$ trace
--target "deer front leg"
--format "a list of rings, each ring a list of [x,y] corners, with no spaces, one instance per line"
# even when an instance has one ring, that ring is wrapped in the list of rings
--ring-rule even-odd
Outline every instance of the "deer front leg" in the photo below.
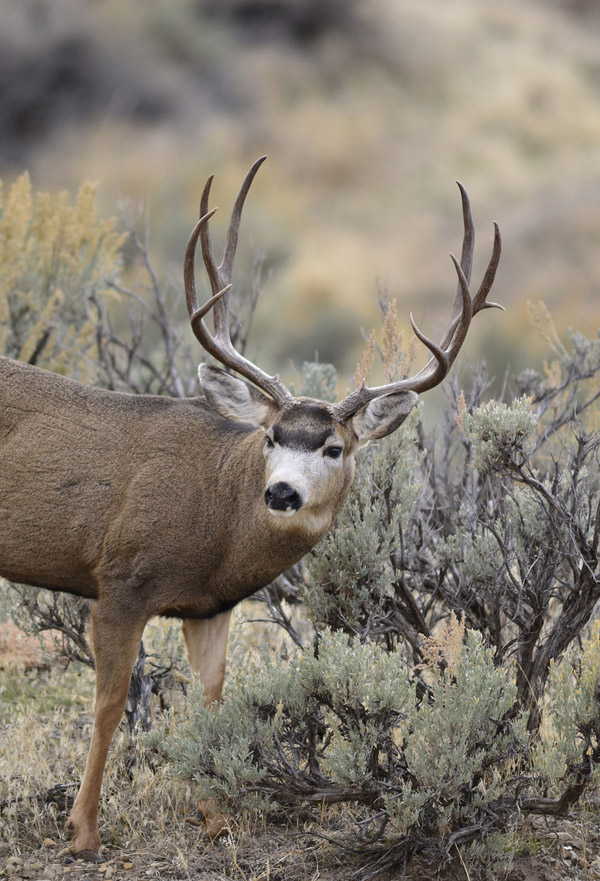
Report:
[[[227,642],[232,609],[207,619],[190,619],[184,620],[182,626],[189,660],[193,671],[199,674],[203,687],[206,705],[215,701],[220,702],[226,667]]]
[[[100,844],[97,817],[103,774],[110,743],[121,718],[125,706],[132,672],[137,656],[145,621],[131,619],[131,613],[114,607],[110,610],[104,609],[101,601],[93,606],[91,617],[91,639],[96,665],[96,690],[94,723],[91,742],[81,787],[67,822],[67,829],[72,839],[70,850],[77,854],[86,851],[98,852]]]
[[[228,633],[232,610],[207,619],[190,619],[183,621],[182,626],[191,669],[199,675],[203,686],[206,705],[216,702],[220,702],[225,675]],[[206,833],[213,839],[228,830],[227,818],[215,811],[214,806],[211,802],[204,802],[199,805],[204,819]]]

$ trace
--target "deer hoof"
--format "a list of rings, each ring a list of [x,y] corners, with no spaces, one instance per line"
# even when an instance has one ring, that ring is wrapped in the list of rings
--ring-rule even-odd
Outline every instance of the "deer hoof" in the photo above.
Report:
[[[203,820],[204,831],[210,839],[214,839],[223,835],[228,834],[231,830],[229,819],[227,815],[215,812],[214,808],[209,801],[200,805],[200,809]]]
[[[205,818],[205,831],[209,838],[214,839],[223,835],[227,834],[231,831],[228,818],[227,816],[218,814],[211,817]]]
[[[97,828],[90,828],[70,817],[67,822],[67,830],[72,839],[70,844],[66,850],[72,854],[76,854],[81,858],[91,861],[97,861],[100,844],[100,838]]]

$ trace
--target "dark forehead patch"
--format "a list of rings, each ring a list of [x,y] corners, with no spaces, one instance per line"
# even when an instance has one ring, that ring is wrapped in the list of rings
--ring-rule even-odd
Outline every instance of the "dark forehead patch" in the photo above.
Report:
[[[302,450],[313,451],[322,447],[329,437],[335,434],[335,423],[330,413],[323,407],[316,404],[301,404],[294,406],[291,410],[284,412],[279,420],[273,427],[273,437],[275,442],[284,446]]]

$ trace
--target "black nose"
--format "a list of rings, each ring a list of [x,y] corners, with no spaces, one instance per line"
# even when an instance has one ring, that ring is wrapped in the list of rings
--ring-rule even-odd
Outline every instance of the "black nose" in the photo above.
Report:
[[[295,511],[299,509],[302,505],[302,500],[298,492],[291,486],[285,482],[278,482],[268,487],[265,493],[265,501],[268,507],[274,510],[278,510],[285,511],[291,509]]]

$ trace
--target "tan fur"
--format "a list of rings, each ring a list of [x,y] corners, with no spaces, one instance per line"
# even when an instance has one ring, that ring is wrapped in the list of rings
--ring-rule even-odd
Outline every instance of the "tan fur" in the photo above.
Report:
[[[184,620],[182,626],[189,659],[192,670],[200,675],[203,686],[205,702],[209,704],[220,704],[226,669],[227,638],[232,611],[228,611],[205,620]],[[229,827],[227,817],[217,811],[211,802],[202,802],[199,807],[204,819],[205,831],[210,838],[215,838],[226,832]]]
[[[189,659],[193,671],[201,675],[204,691],[204,696],[207,703],[219,702],[221,698],[226,666],[226,646],[231,614],[231,610],[207,619],[184,620],[182,627]]]

